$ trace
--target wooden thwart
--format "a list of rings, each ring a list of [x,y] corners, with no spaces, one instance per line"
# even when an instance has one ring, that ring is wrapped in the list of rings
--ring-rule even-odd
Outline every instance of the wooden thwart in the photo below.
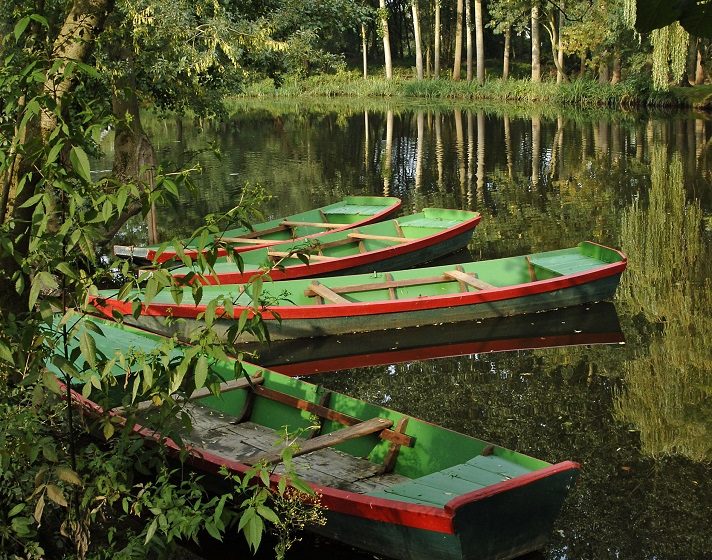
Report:
[[[460,270],[455,270],[451,271],[444,272],[444,275],[449,277],[453,279],[471,286],[475,288],[480,290],[491,289],[495,288],[495,286],[481,280],[472,275]]]
[[[314,289],[314,283],[303,292],[307,296],[321,296],[335,303],[338,302],[324,295],[324,290],[329,290],[332,298],[339,294],[371,291],[404,287],[425,285],[445,282],[456,281],[466,284],[480,290],[497,288],[495,286],[479,279],[472,274],[463,271],[455,270],[446,272],[441,276],[397,280],[393,280],[390,274],[384,275],[385,281],[381,282],[344,286],[337,286],[327,287],[322,284],[318,284],[320,292]],[[347,300],[341,298],[338,303],[351,303]]]
[[[311,439],[300,442],[298,447],[293,451],[293,456],[298,456],[343,443],[347,441],[382,431],[391,427],[393,422],[387,419],[376,417],[352,425]],[[281,462],[283,452],[289,445],[285,445],[277,449],[256,455],[245,460],[245,463],[253,465],[257,463],[262,462],[269,464],[274,463]]]
[[[370,240],[374,240],[389,241],[401,243],[412,241],[412,239],[408,239],[403,237],[390,236],[370,234],[356,233],[350,233],[346,235],[353,239]]]
[[[358,418],[347,415],[334,410],[300,398],[259,385],[255,385],[253,389],[257,395],[291,406],[300,410],[306,411],[319,417],[345,425],[349,427],[362,421]],[[389,429],[385,429],[378,435],[382,439],[394,442],[409,447],[414,445],[415,438],[404,434],[401,434]]]
[[[311,296],[313,294],[319,296],[325,300],[335,304],[347,304],[351,302],[336,293],[331,289],[323,285],[316,281],[315,281],[310,284],[309,292]]]

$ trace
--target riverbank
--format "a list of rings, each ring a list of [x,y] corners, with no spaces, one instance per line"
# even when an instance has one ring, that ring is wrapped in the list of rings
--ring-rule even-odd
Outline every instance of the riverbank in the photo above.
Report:
[[[534,83],[527,79],[517,79],[509,80],[493,79],[480,86],[473,82],[438,79],[415,80],[411,78],[398,76],[390,80],[379,77],[370,77],[365,79],[355,72],[342,72],[332,75],[318,75],[301,79],[289,78],[277,86],[270,78],[247,86],[239,97],[269,97],[284,98],[317,97],[400,98],[461,101],[513,101],[521,103],[548,103],[562,106],[631,108],[636,107],[661,108],[687,108],[712,111],[712,85],[697,86],[687,88],[675,87],[666,92],[652,90],[649,83],[638,80],[623,81],[616,84],[601,84],[594,80],[583,79],[561,84],[550,81]]]

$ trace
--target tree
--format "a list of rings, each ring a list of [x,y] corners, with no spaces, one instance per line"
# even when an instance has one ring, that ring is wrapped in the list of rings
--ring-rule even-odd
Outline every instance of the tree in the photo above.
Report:
[[[434,5],[435,14],[434,17],[434,74],[435,78],[439,78],[440,74],[440,65],[441,43],[441,24],[440,20],[441,14],[441,0],[435,0]]]
[[[540,9],[537,0],[535,1],[531,8],[531,81],[534,82],[541,82],[540,48],[539,23]]]
[[[414,39],[416,51],[415,55],[416,65],[416,73],[418,81],[423,79],[423,68],[422,45],[420,26],[420,19],[418,7],[418,0],[411,0],[414,35]]]
[[[381,26],[381,30],[384,52],[385,75],[388,80],[392,79],[393,75],[390,41],[388,22],[388,11],[386,7],[385,0],[379,0],[379,9],[378,13]]]
[[[475,0],[475,18],[477,61],[477,79],[478,85],[483,85],[485,78],[485,61],[484,44],[483,11],[482,0]]]
[[[462,29],[463,7],[463,0],[457,0],[456,22],[455,29],[455,47],[452,79],[459,82],[461,76],[462,42]]]
[[[466,78],[468,82],[471,82],[473,77],[473,51],[472,28],[472,19],[471,8],[472,0],[465,0],[465,23],[466,45]]]

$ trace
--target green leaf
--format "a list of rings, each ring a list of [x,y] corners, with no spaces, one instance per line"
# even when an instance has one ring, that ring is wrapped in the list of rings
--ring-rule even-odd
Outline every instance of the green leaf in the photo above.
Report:
[[[14,36],[16,41],[18,41],[20,37],[24,32],[28,25],[30,21],[30,16],[26,16],[17,22],[14,28]]]
[[[70,152],[70,161],[76,173],[83,179],[88,182],[91,182],[90,164],[87,155],[81,147],[73,146]]]
[[[209,369],[207,356],[201,355],[198,359],[196,364],[195,371],[195,388],[199,389],[203,387],[207,378],[208,371]]]
[[[80,347],[82,355],[92,368],[96,368],[97,363],[97,359],[96,343],[93,337],[85,330],[82,333],[80,339]]]
[[[47,497],[53,502],[63,507],[67,507],[68,504],[64,495],[61,489],[57,486],[53,484],[47,484],[46,489],[47,493]]]
[[[147,544],[153,537],[157,529],[158,522],[158,518],[154,518],[148,528],[145,539],[144,544]]]
[[[205,524],[205,528],[208,534],[218,541],[222,542],[222,536],[218,530],[215,524],[212,520],[206,520]]]
[[[1,359],[7,362],[14,363],[14,356],[11,350],[4,342],[0,341],[0,359]]]
[[[54,162],[61,151],[64,145],[63,141],[61,140],[54,144],[50,150],[46,159],[45,164],[46,165],[50,164]]]
[[[274,511],[268,507],[263,505],[257,505],[257,513],[263,518],[269,522],[275,524],[275,525],[280,523],[280,519]]]
[[[61,389],[58,381],[54,374],[53,374],[48,370],[44,369],[42,373],[42,380],[44,385],[52,392],[56,394],[61,394]]]
[[[77,486],[82,486],[82,482],[77,473],[73,470],[67,467],[57,467],[56,472],[59,479],[70,484]]]
[[[295,478],[291,480],[291,486],[297,490],[307,495],[314,496],[315,494],[314,490],[305,482],[300,479],[295,477]]]
[[[113,435],[115,430],[113,425],[110,421],[106,421],[103,426],[103,434],[106,440],[109,440]]]
[[[153,370],[149,364],[143,364],[143,385],[144,391],[148,391],[152,387],[153,383]]]
[[[21,503],[16,505],[8,512],[8,517],[12,517],[18,514],[24,510],[26,506],[24,503]]]
[[[48,28],[49,27],[48,22],[46,18],[38,14],[31,14],[29,17],[33,20],[39,23],[46,28]]]
[[[264,531],[264,523],[261,517],[257,515],[252,515],[245,524],[243,530],[247,543],[254,553],[258,550]]]

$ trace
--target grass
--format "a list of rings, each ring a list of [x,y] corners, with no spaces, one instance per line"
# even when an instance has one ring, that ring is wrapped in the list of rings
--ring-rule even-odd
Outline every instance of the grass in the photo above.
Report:
[[[456,101],[488,101],[531,103],[549,103],[562,106],[589,107],[609,107],[613,108],[642,106],[663,108],[668,107],[709,107],[712,102],[712,86],[699,86],[692,88],[674,88],[667,92],[654,91],[646,80],[627,80],[614,85],[602,84],[590,79],[579,79],[559,85],[552,81],[534,83],[527,79],[502,80],[498,78],[489,79],[481,86],[465,80],[454,81],[449,78],[414,80],[410,71],[401,68],[391,81],[377,75],[365,79],[356,71],[343,71],[335,74],[310,76],[305,78],[288,77],[277,87],[270,78],[250,85],[239,95],[247,98],[261,97],[284,98],[314,97],[391,98]]]

